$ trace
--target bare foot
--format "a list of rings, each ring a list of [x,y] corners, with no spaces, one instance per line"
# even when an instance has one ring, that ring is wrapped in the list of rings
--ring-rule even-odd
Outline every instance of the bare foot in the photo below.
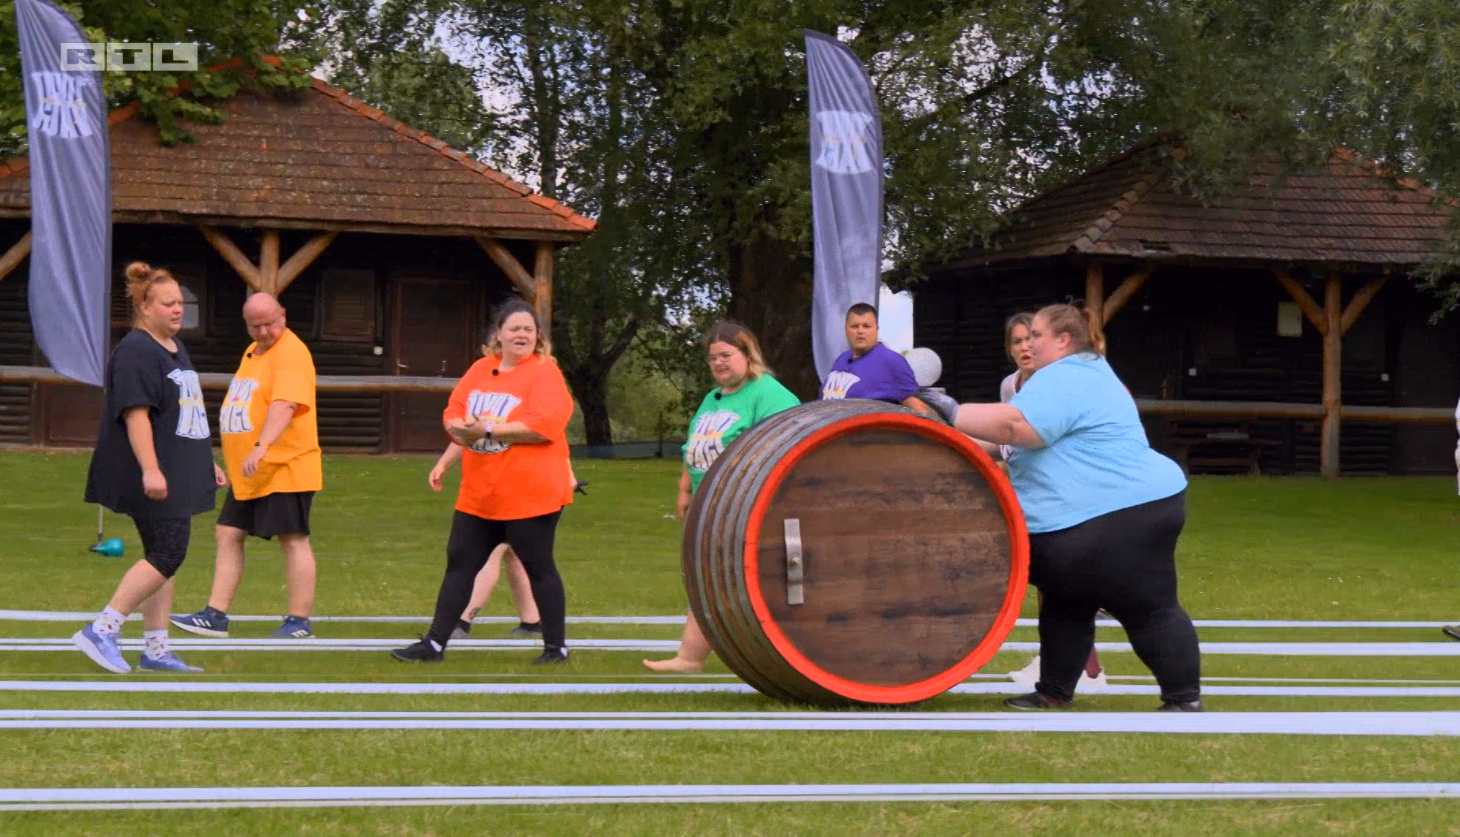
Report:
[[[652,671],[664,673],[699,673],[703,668],[703,663],[697,663],[677,657],[667,660],[659,661],[643,660],[643,664]]]

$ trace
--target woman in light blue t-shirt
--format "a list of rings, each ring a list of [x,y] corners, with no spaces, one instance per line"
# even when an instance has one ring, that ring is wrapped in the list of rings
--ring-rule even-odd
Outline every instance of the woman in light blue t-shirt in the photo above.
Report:
[[[1008,470],[1030,532],[1030,581],[1042,594],[1039,617],[1041,676],[1033,693],[1008,700],[1013,709],[1042,709],[1069,706],[1093,644],[1095,615],[1102,607],[1124,626],[1135,652],[1160,684],[1164,711],[1201,711],[1199,646],[1195,628],[1177,598],[1175,548],[1185,521],[1185,476],[1178,464],[1150,448],[1133,398],[1104,358],[1104,341],[1092,313],[1065,304],[1044,307],[1033,319],[1030,346],[1036,371],[1007,403],[960,405],[955,427],[986,443],[1009,446]]]

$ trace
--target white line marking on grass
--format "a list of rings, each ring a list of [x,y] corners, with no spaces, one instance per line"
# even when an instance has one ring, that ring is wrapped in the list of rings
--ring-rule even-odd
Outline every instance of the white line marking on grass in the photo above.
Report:
[[[0,621],[65,622],[94,620],[98,614],[94,612],[14,610],[0,609]],[[570,624],[684,625],[685,616],[591,616],[568,616],[565,621]],[[363,616],[324,616],[310,616],[311,622],[413,624],[430,624],[434,617],[430,616],[367,615]],[[280,616],[261,615],[229,615],[229,621],[282,623]],[[472,624],[504,624],[517,625],[520,620],[516,617],[485,616],[473,619]],[[132,613],[127,621],[142,621],[141,613]]]
[[[27,680],[0,680],[0,691],[47,692],[336,694],[464,694],[531,695],[554,694],[757,693],[745,683],[645,683],[631,682],[609,683],[553,682],[518,683],[270,682],[163,680],[139,678],[133,679],[57,681]],[[1460,687],[1304,686],[1202,686],[1203,696],[1326,697],[1404,697],[1417,698],[1460,697]],[[952,694],[1019,695],[1028,690],[1007,681],[959,684],[948,691]],[[1154,696],[1160,694],[1157,685],[1111,685],[1100,690],[1098,694]]]
[[[1198,619],[1193,622],[1198,627],[1263,629],[1278,628],[1424,629],[1445,627],[1457,621],[1367,621]],[[0,609],[0,621],[72,622],[95,620],[96,612],[15,610]],[[652,616],[567,616],[568,624],[682,625],[686,618],[682,615]],[[428,615],[416,616],[376,615],[352,616],[326,616],[311,616],[313,622],[411,624],[429,624],[434,617]],[[280,617],[265,615],[231,615],[229,620],[241,622],[281,622]],[[472,624],[518,624],[517,617],[488,616],[475,618]],[[1037,627],[1037,619],[1022,618],[1017,620],[1018,627]],[[1101,627],[1119,627],[1119,622],[1101,619],[1095,623]],[[141,613],[133,613],[127,621],[141,621]]]
[[[1088,713],[750,712],[330,712],[284,711],[0,710],[0,729],[105,729],[398,730],[402,729],[463,730],[792,731],[967,732],[1047,732],[1092,733],[1460,736],[1460,712],[1248,712],[1170,713],[1116,712]]]
[[[1416,657],[1460,657],[1460,642],[1440,640],[1432,642],[1205,642],[1200,645],[1201,653],[1208,655],[1267,656]],[[406,645],[409,640],[382,638],[334,639],[276,639],[268,638],[226,639],[177,637],[169,640],[173,648],[200,651],[381,651]],[[575,639],[567,643],[571,649],[641,652],[672,651],[678,648],[678,640],[622,639]],[[74,649],[70,638],[0,638],[0,652],[42,652]],[[486,650],[535,649],[541,646],[541,639],[465,639],[450,642],[448,648],[455,650]],[[1034,652],[1039,650],[1039,642],[1010,641],[1003,644],[1000,650],[1006,652]],[[1122,642],[1097,642],[1094,648],[1103,653],[1131,653],[1131,644]],[[140,650],[146,645],[141,638],[122,638],[118,645],[125,650]]]
[[[1460,797],[1460,783],[1091,783],[1069,784],[1033,783],[690,785],[292,787],[196,788],[46,788],[0,789],[0,809],[20,811],[296,807],[369,807],[457,805],[653,804],[694,803],[1016,801],[1271,799],[1451,799]]]

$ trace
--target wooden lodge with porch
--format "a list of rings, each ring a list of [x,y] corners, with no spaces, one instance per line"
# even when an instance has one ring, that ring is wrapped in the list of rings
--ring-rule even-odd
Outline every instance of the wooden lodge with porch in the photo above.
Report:
[[[1014,368],[1004,353],[1002,326],[1008,315],[1054,302],[1085,300],[1107,323],[1108,358],[1139,403],[1152,444],[1197,473],[1454,474],[1455,410],[1460,391],[1460,325],[1453,316],[1431,324],[1439,299],[1417,288],[1409,274],[1441,246],[1452,208],[1413,182],[1392,183],[1372,166],[1342,151],[1319,169],[1279,176],[1278,166],[1255,167],[1247,187],[1203,205],[1169,186],[1166,144],[1145,144],[1020,207],[991,239],[929,269],[927,278],[912,287],[918,344],[937,350],[943,361],[942,385],[959,400],[995,400],[1000,380]]]
[[[126,264],[137,259],[169,269],[183,285],[188,307],[181,335],[204,381],[209,413],[213,418],[249,340],[240,310],[249,292],[273,291],[287,310],[287,322],[313,352],[319,377],[318,426],[326,450],[426,451],[446,446],[439,419],[452,382],[479,356],[479,330],[491,308],[515,292],[535,305],[545,323],[550,323],[554,253],[591,235],[595,222],[318,80],[288,100],[245,92],[221,104],[223,123],[195,126],[196,141],[166,148],[133,106],[117,110],[109,119],[113,186],[113,341],[126,333],[131,319],[122,275]],[[30,197],[27,161],[23,157],[0,166],[0,407],[0,443],[90,447],[97,431],[102,392],[97,388],[67,383],[47,369],[31,335],[26,288]]]

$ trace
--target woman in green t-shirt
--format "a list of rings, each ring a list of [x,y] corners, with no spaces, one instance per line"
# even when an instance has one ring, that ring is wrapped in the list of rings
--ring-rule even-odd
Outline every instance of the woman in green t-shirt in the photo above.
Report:
[[[679,484],[677,516],[683,519],[706,471],[720,454],[743,432],[771,415],[798,405],[800,400],[771,375],[765,364],[756,338],[748,329],[738,323],[723,321],[712,326],[706,338],[710,371],[718,386],[705,397],[690,423],[684,454],[684,464]],[[661,661],[644,660],[644,665],[656,672],[693,673],[701,670],[711,651],[691,611],[687,611],[685,627],[677,656]]]

